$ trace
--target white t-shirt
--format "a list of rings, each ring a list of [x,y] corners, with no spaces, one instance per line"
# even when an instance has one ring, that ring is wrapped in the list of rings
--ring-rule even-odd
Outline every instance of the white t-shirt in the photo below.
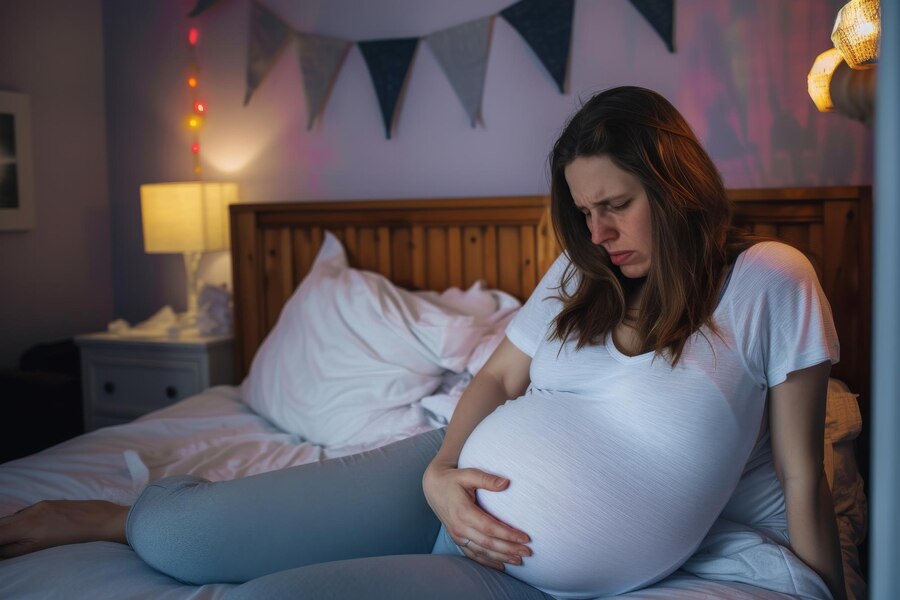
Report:
[[[525,557],[523,566],[506,565],[508,573],[560,598],[591,597],[621,593],[661,580],[690,557],[732,495],[761,433],[767,389],[784,381],[790,372],[838,358],[838,344],[829,306],[811,265],[802,253],[785,244],[764,241],[738,256],[728,285],[714,314],[718,335],[704,327],[689,339],[677,367],[655,354],[623,355],[608,335],[605,343],[575,350],[575,342],[548,341],[550,327],[562,304],[554,298],[568,258],[558,258],[507,330],[508,339],[532,358],[530,387],[524,396],[506,403],[482,421],[468,439],[459,458],[459,468],[474,467],[509,478],[509,489],[497,493],[478,490],[478,503],[497,518],[530,534],[533,557]]]

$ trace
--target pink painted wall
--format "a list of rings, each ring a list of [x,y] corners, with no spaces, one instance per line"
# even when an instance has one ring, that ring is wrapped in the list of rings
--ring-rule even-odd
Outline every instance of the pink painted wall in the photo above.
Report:
[[[0,232],[0,367],[15,366],[20,353],[32,345],[102,328],[112,317],[112,276],[104,95],[102,8],[100,0],[3,0],[0,4],[0,90],[29,94],[31,108],[36,228],[21,232]]]
[[[224,0],[195,20],[185,18],[195,1],[104,0],[104,20],[115,302],[117,316],[143,320],[165,303],[183,306],[183,278],[178,257],[144,255],[141,242],[138,187],[143,182],[191,179],[190,135],[181,126],[191,98],[183,84],[189,58],[185,32],[192,23],[200,28],[199,64],[210,111],[201,139],[206,177],[238,180],[244,201],[298,201],[318,199],[394,198],[544,193],[547,189],[545,158],[564,120],[591,92],[620,84],[641,84],[664,93],[683,111],[709,149],[730,187],[848,184],[871,183],[871,133],[861,125],[838,115],[817,113],[806,93],[806,74],[815,56],[830,46],[830,30],[840,1],[808,0],[746,2],[742,0],[678,0],[676,18],[676,54],[672,54],[627,0],[576,0],[569,93],[562,96],[519,35],[503,19],[496,20],[483,107],[485,127],[473,129],[427,45],[418,49],[393,140],[385,140],[377,101],[359,49],[351,50],[321,121],[312,131],[305,131],[305,100],[294,46],[284,54],[247,107],[243,105],[250,0]],[[503,9],[511,0],[382,0],[373,3],[356,0],[263,0],[265,4],[299,30],[356,40],[422,35]],[[227,259],[210,256],[204,267],[208,278],[227,280]]]

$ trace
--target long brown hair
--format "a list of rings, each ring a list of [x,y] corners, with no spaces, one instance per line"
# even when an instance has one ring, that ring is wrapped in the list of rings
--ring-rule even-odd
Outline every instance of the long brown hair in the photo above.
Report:
[[[578,348],[602,342],[626,316],[626,288],[634,284],[612,265],[605,249],[592,243],[583,216],[574,202],[565,177],[565,168],[578,157],[607,156],[620,168],[636,176],[646,192],[651,208],[652,247],[651,260],[634,326],[645,351],[650,350],[667,357],[673,366],[678,362],[688,338],[705,324],[715,331],[711,318],[717,301],[722,275],[739,253],[757,241],[731,226],[731,209],[720,174],[683,117],[662,95],[640,87],[617,87],[593,96],[571,117],[550,154],[551,210],[556,236],[571,261],[558,290],[564,307],[556,318],[552,338],[562,340],[576,339]],[[567,292],[569,282],[578,279],[574,291]]]

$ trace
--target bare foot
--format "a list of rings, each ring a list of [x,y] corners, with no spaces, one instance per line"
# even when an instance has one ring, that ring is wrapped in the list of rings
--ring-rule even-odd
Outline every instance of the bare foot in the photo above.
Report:
[[[126,544],[125,525],[129,507],[98,500],[51,500],[37,503],[8,516],[0,518],[0,558],[11,558],[55,546],[93,541],[112,541]]]

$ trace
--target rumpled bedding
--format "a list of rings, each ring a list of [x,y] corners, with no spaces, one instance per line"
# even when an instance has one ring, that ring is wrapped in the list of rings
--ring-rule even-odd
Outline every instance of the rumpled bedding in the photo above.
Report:
[[[0,514],[8,514],[41,499],[103,499],[130,505],[148,481],[186,472],[213,480],[225,480],[365,450],[380,444],[325,449],[279,430],[240,402],[238,387],[220,386],[127,424],[94,431],[39,453],[0,466]],[[101,542],[60,547],[0,562],[0,598],[130,599],[147,598],[204,600],[222,598],[231,584],[195,586],[183,584],[146,566],[128,546]],[[681,598],[769,599],[812,596],[798,588],[792,595],[764,589],[746,583],[767,575],[763,571],[774,550],[780,553],[780,546],[748,544],[747,531],[735,536],[716,531],[693,560],[693,569],[703,577],[681,571],[653,586],[623,596],[630,599]],[[467,378],[449,379],[438,393],[421,401],[432,418],[430,426],[439,426],[464,387]],[[745,565],[749,545],[755,553],[768,552],[761,564]],[[801,572],[802,583],[812,589],[821,589],[821,582],[809,572]],[[411,430],[397,437],[417,433]]]

